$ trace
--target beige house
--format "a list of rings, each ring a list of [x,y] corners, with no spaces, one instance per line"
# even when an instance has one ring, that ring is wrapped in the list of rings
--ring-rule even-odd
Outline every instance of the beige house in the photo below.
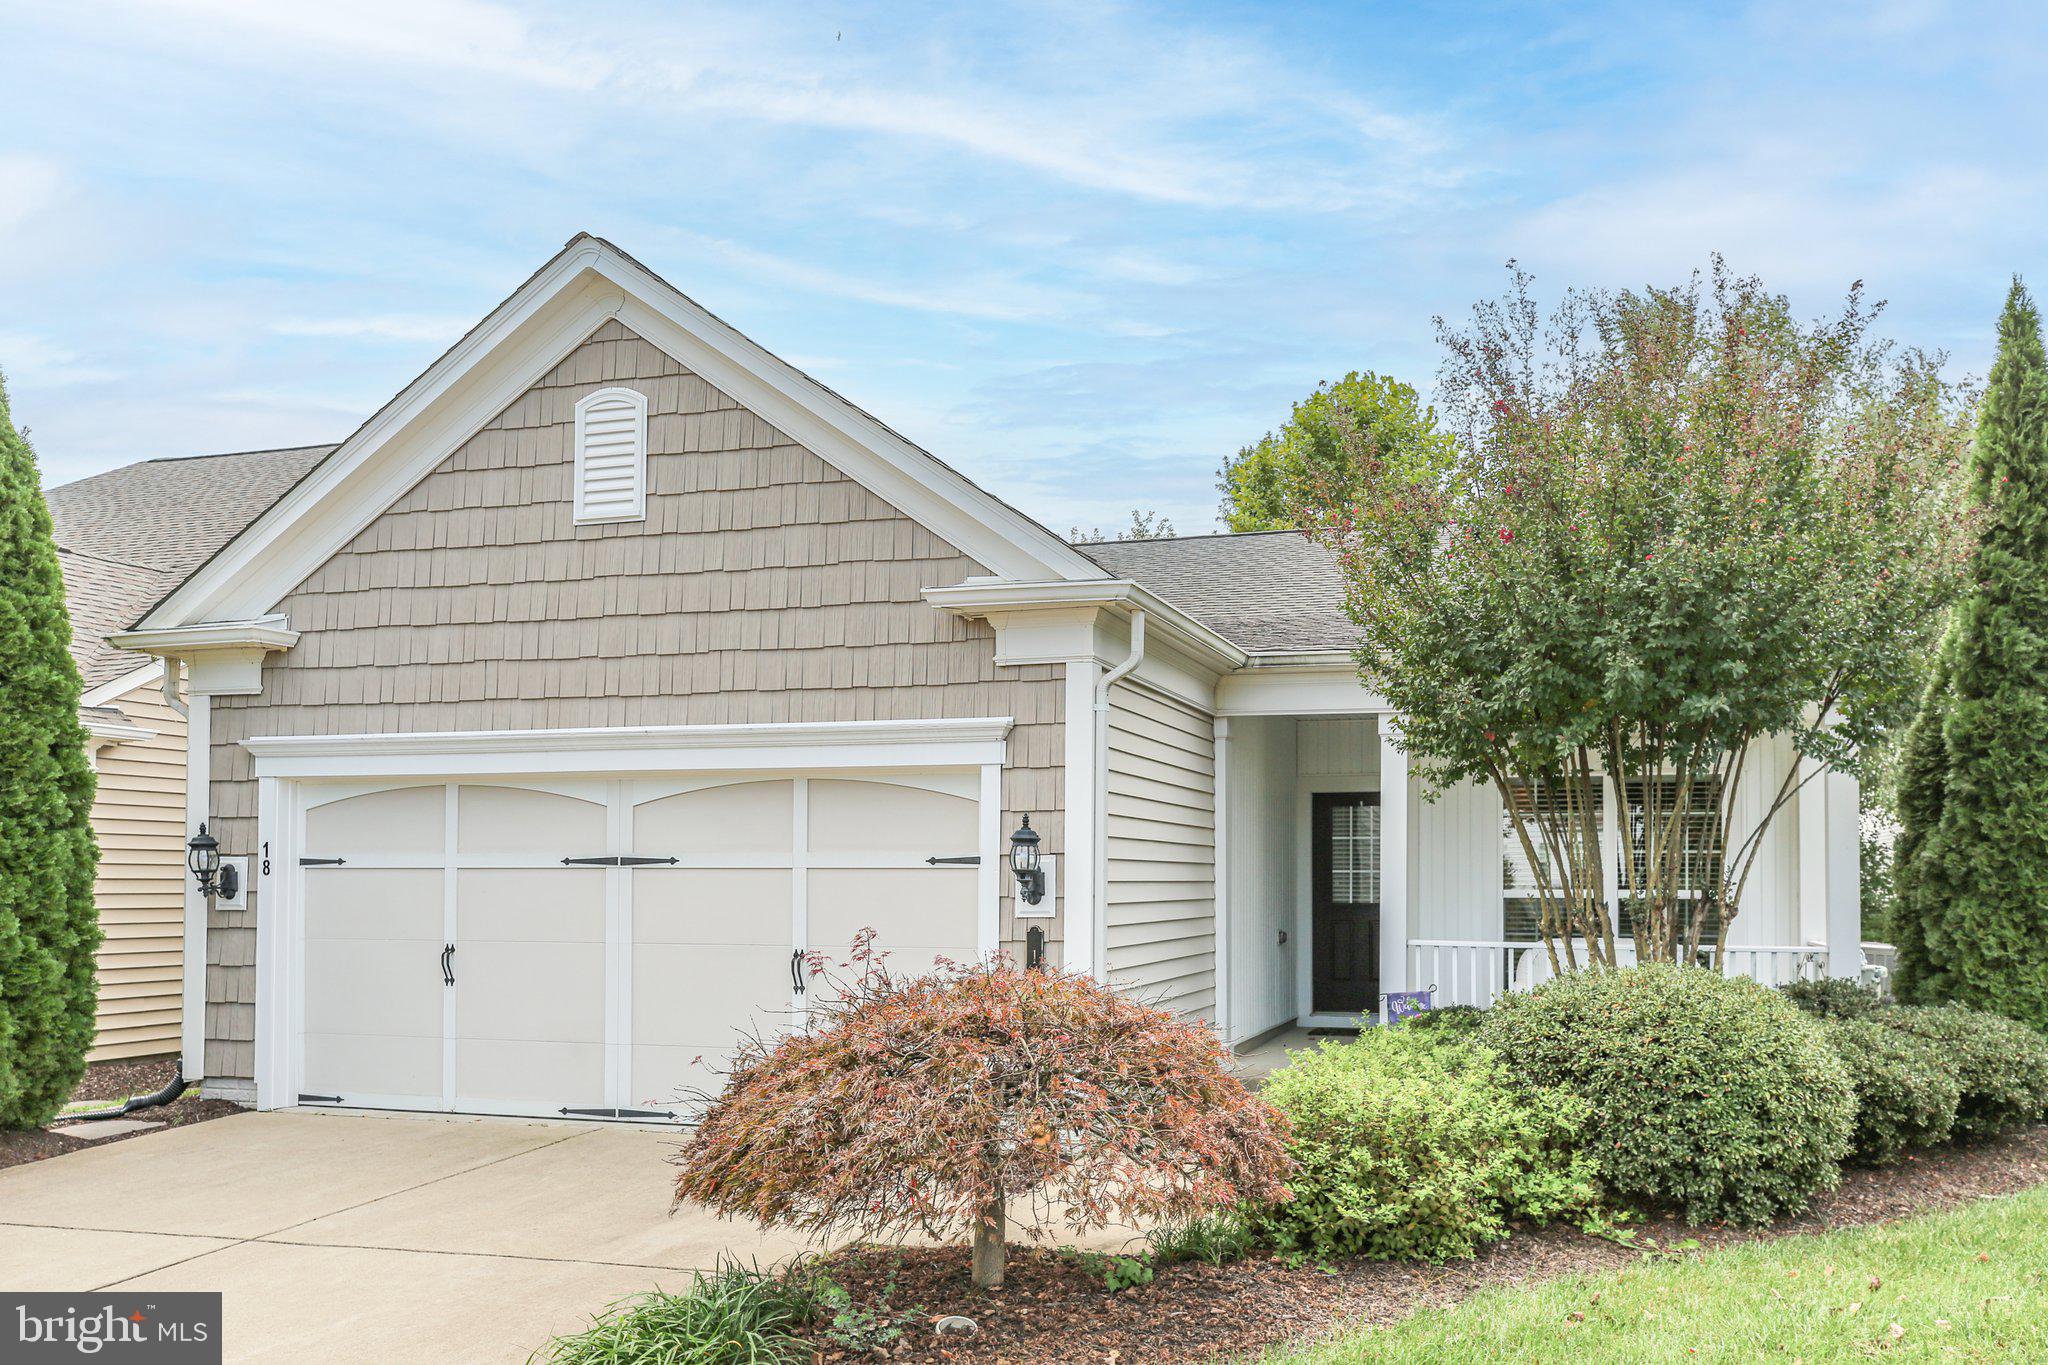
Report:
[[[73,628],[72,651],[85,687],[80,711],[98,781],[91,823],[101,852],[95,896],[104,942],[98,957],[99,1004],[93,1061],[177,1054],[181,1050],[185,978],[186,725],[183,710],[164,690],[164,661],[112,647],[104,637],[127,626],[294,482],[330,447],[143,462],[47,491]]]
[[[180,665],[191,767],[186,804],[253,873],[244,903],[210,908],[185,888],[187,984],[183,1055],[211,1092],[258,1103],[634,1117],[686,1114],[739,1027],[784,1027],[804,1011],[807,952],[835,957],[866,927],[900,967],[1002,950],[1083,968],[1205,1021],[1237,1045],[1299,1023],[1356,1021],[1405,988],[1482,1003],[1532,970],[1496,798],[1478,787],[1422,802],[1385,703],[1358,685],[1334,566],[1295,534],[1073,546],[750,340],[604,241],[580,236],[115,641]],[[1759,892],[1738,922],[1739,964],[1764,976],[1858,969],[1853,785],[1830,775],[1774,827]],[[1043,896],[1027,901],[1005,863],[1011,834],[1028,815],[1048,857]],[[1616,793],[1611,824],[1625,839],[1627,794]]]

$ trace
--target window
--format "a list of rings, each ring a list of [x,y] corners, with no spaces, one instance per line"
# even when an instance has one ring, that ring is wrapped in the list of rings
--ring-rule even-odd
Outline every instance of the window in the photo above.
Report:
[[[1537,871],[1551,872],[1552,855],[1530,827],[1537,863],[1532,866],[1517,831],[1516,810],[1526,819],[1538,812],[1562,812],[1569,793],[1539,784],[1519,786],[1502,814],[1501,839],[1503,940],[1530,943],[1541,938]],[[1633,936],[1632,912],[1638,888],[1645,882],[1650,842],[1642,781],[1630,781],[1621,823],[1609,818],[1608,781],[1601,779],[1591,793],[1591,817],[1600,826],[1602,850],[1612,874],[1606,891],[1618,936]],[[1679,895],[1702,915],[1701,940],[1710,944],[1718,934],[1720,921],[1718,899],[1723,854],[1719,796],[1718,790],[1694,794],[1680,832]],[[1663,776],[1655,805],[1667,812],[1676,798],[1676,778]]]
[[[1331,809],[1329,861],[1331,881],[1330,899],[1337,904],[1377,904],[1379,894],[1380,806],[1361,802],[1336,804]]]
[[[598,390],[579,401],[575,409],[574,492],[574,520],[579,524],[642,520],[645,515],[647,432],[647,399],[636,390],[615,387]]]

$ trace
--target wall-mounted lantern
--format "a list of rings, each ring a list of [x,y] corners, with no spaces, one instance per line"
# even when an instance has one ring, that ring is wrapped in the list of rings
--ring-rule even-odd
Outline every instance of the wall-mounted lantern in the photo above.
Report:
[[[198,832],[188,843],[188,864],[202,894],[211,899],[217,895],[231,901],[235,899],[239,890],[237,869],[234,864],[222,865],[218,841],[208,833],[206,824],[202,822]]]
[[[1016,879],[1019,899],[1027,905],[1036,905],[1043,899],[1045,892],[1045,878],[1040,855],[1040,835],[1030,826],[1030,818],[1028,814],[1023,817],[1022,825],[1011,837],[1011,868]]]

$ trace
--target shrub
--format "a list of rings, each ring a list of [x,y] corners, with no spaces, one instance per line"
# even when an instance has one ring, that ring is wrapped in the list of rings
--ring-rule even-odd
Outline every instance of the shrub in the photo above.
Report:
[[[1780,987],[1781,993],[1807,1014],[1823,1018],[1852,1019],[1866,1018],[1891,1006],[1877,991],[1850,979],[1828,977],[1793,983]]]
[[[1484,1020],[1484,1011],[1475,1007],[1454,1005],[1434,1008],[1409,1018],[1400,1027],[1437,1033],[1446,1037],[1469,1038],[1476,1036]]]
[[[1958,1138],[1982,1139],[2048,1116],[2048,1042],[2028,1027],[1997,1015],[1955,1006],[1914,1006],[1889,1009],[1876,1017],[1881,1023],[1931,1043],[1957,1074],[1961,1091],[1954,1128]]]
[[[686,1365],[795,1365],[812,1360],[813,1352],[796,1334],[815,1316],[816,1308],[808,1281],[729,1263],[708,1274],[693,1274],[691,1288],[681,1293],[657,1291],[637,1295],[614,1304],[581,1333],[556,1339],[530,1359],[548,1365],[599,1365],[621,1361],[660,1361]]]
[[[1280,1248],[1322,1257],[1348,1255],[1435,1260],[1467,1256],[1506,1235],[1511,1218],[1545,1220],[1590,1207],[1594,1197],[1592,1161],[1575,1149],[1587,1116],[1584,1104],[1568,1096],[1530,1095],[1511,1089],[1492,1052],[1438,1033],[1401,1028],[1369,1030],[1357,1040],[1299,1053],[1268,1081],[1265,1093],[1289,1119],[1295,1172],[1288,1182],[1293,1198],[1262,1213],[1261,1228]]]
[[[1832,1018],[1823,1021],[1823,1033],[1845,1065],[1856,1094],[1857,1110],[1850,1157],[1863,1164],[1880,1165],[1896,1162],[1907,1149],[1936,1146],[1948,1140],[1955,1125],[1961,1089],[1956,1069],[1933,1044],[1902,1030],[1888,1027],[1873,1018]]]
[[[1242,1209],[1234,1209],[1212,1214],[1169,1220],[1149,1233],[1146,1255],[1154,1265],[1163,1266],[1196,1261],[1219,1266],[1248,1256],[1260,1246],[1258,1233]]]
[[[1692,1223],[1720,1219],[1756,1224],[1803,1208],[1814,1194],[1834,1186],[1853,1131],[1856,1100],[1842,1063],[1811,1021],[1780,994],[1749,980],[1690,966],[1656,965],[1566,973],[1527,994],[1510,994],[1490,1011],[1481,1035],[1526,1086],[1561,1088],[1581,1097],[1591,1109],[1586,1133],[1606,1187],[1620,1198],[1674,1206]]]
[[[1029,1195],[1078,1232],[1120,1221],[1163,1219],[1285,1197],[1284,1129],[1275,1111],[1231,1073],[1227,1054],[1210,1029],[1130,1000],[1086,976],[985,963],[916,978],[896,979],[869,955],[865,934],[856,950],[857,978],[834,989],[813,989],[810,1029],[778,1039],[746,1038],[735,1055],[726,1086],[677,1157],[676,1197],[765,1224],[886,1236],[918,1231],[939,1237],[972,1233],[976,1285],[1000,1285],[1006,1202]]]

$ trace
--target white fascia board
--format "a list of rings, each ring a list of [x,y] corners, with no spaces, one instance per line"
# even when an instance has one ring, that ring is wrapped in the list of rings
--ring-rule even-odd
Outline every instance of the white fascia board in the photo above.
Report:
[[[105,705],[140,688],[160,684],[166,664],[162,658],[152,658],[131,671],[85,691],[80,698],[80,707]]]
[[[82,717],[82,724],[96,748],[153,738],[158,731],[137,725],[124,719],[118,722],[94,717]]]
[[[1216,713],[1220,716],[1320,716],[1388,714],[1392,709],[1385,699],[1367,688],[1358,677],[1354,664],[1347,659],[1335,666],[1252,667],[1219,677],[1216,689]]]
[[[1000,765],[1006,761],[1006,737],[1014,722],[1008,717],[895,721],[589,728],[542,730],[258,737],[244,740],[259,778],[368,777],[846,769]]]
[[[1126,615],[1141,608],[1147,615],[1148,627],[1179,647],[1201,664],[1220,673],[1243,667],[1251,656],[1208,627],[1132,580],[1058,581],[1022,582],[973,578],[956,586],[924,589],[923,596],[934,607],[960,617],[990,620],[999,631],[1038,612],[1070,612],[1077,608],[1114,609]]]
[[[177,627],[133,630],[105,637],[117,648],[156,655],[161,658],[186,657],[216,650],[259,648],[268,651],[283,651],[295,645],[300,634],[291,629],[284,617],[266,617],[254,620],[212,621]]]
[[[1030,577],[1101,578],[1105,572],[1055,536],[738,333],[608,244],[587,236],[574,241],[144,618],[144,628],[265,613],[606,321],[614,316],[818,455],[994,572]]]

